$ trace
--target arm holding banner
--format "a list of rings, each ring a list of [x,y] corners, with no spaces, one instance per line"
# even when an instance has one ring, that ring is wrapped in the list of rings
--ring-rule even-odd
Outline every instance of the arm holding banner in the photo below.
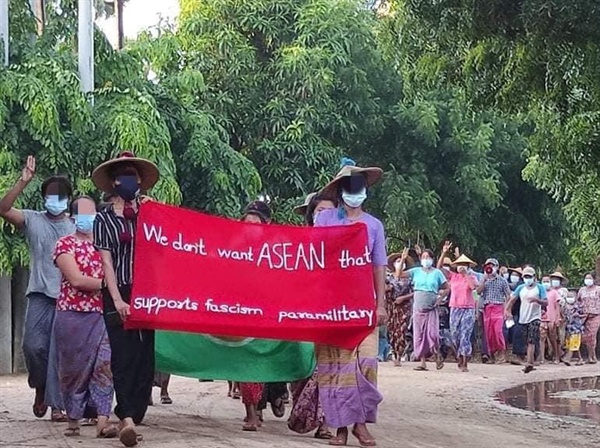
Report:
[[[374,266],[373,269],[374,278],[374,282],[377,304],[377,321],[378,325],[386,325],[388,317],[386,308],[385,289],[385,266]]]

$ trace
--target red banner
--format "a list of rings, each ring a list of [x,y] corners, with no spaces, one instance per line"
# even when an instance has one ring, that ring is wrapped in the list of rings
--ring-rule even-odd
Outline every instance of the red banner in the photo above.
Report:
[[[351,349],[358,345],[376,324],[376,319],[372,269],[368,252],[366,226],[359,224],[348,226],[317,228],[253,224],[211,216],[180,208],[151,202],[143,205],[139,213],[135,244],[134,277],[130,316],[126,327],[199,333],[235,337],[246,337],[323,343]]]

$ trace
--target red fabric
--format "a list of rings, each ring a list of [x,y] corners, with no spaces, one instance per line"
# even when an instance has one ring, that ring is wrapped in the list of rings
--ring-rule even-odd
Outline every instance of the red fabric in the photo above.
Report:
[[[54,260],[56,263],[57,258],[62,255],[69,255],[74,258],[81,273],[85,276],[100,279],[104,278],[104,273],[100,254],[92,242],[79,239],[74,235],[68,235],[58,240],[55,247]],[[57,310],[62,311],[91,312],[97,312],[101,313],[103,309],[102,300],[102,295],[100,290],[94,292],[77,290],[63,276],[62,280],[60,293],[57,303]]]
[[[367,234],[364,224],[322,228],[253,224],[210,216],[175,207],[151,202],[141,205],[136,235],[131,315],[127,321],[127,329],[142,328],[212,334],[220,336],[249,337],[294,341],[316,342],[351,349],[357,346],[372,330],[376,323],[372,267],[366,254]],[[348,253],[354,260],[348,264]],[[360,266],[358,259],[366,260]]]
[[[264,386],[263,383],[248,383],[241,382],[239,385],[242,403],[246,405],[256,405],[261,401]]]
[[[503,333],[504,319],[504,306],[497,304],[490,304],[485,306],[483,320],[484,318],[484,330],[489,354],[493,354],[497,352],[506,350],[506,344]]]

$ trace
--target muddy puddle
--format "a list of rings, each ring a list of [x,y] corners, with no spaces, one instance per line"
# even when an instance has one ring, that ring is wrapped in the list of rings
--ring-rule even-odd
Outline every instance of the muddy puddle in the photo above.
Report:
[[[534,412],[543,412],[559,416],[576,417],[591,420],[600,424],[600,377],[591,377],[545,381],[526,384],[497,393],[496,398],[505,404],[521,409]]]

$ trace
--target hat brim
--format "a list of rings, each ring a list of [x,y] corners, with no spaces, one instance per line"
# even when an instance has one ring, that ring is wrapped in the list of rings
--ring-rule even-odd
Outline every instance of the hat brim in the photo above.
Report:
[[[304,205],[303,203],[303,205],[295,207],[293,210],[294,213],[298,215],[305,216],[308,209],[308,205]]]
[[[392,254],[388,256],[388,268],[392,271],[396,270],[395,269],[394,264],[396,260],[400,259],[403,255],[400,253],[392,253]],[[414,260],[412,257],[408,256],[405,260],[406,268],[411,268],[414,264]]]
[[[366,179],[366,186],[369,187],[380,181],[383,175],[383,169],[376,167],[367,167],[363,168],[357,167],[349,167],[351,168],[344,173],[340,173],[321,190],[320,193],[332,197],[338,197],[338,183],[344,178],[356,174],[363,174]]]
[[[112,159],[101,164],[92,172],[92,180],[95,186],[100,190],[106,193],[112,194],[114,190],[113,180],[111,176],[111,170],[116,166],[120,164],[130,164],[134,166],[138,172],[141,180],[140,191],[147,192],[158,182],[160,175],[158,168],[155,164],[146,159],[131,157],[121,157],[123,158]]]
[[[549,275],[549,277],[554,278],[559,278],[565,281],[569,280],[561,274],[563,273],[557,272],[555,272]]]
[[[454,266],[461,264],[467,264],[472,268],[476,266],[478,264],[474,262],[474,261],[463,255],[460,256],[460,257],[453,262],[452,263],[453,267]]]
[[[520,275],[521,277],[523,274],[522,269],[519,267],[515,268],[511,268],[509,267],[507,268],[508,272],[514,272]]]

